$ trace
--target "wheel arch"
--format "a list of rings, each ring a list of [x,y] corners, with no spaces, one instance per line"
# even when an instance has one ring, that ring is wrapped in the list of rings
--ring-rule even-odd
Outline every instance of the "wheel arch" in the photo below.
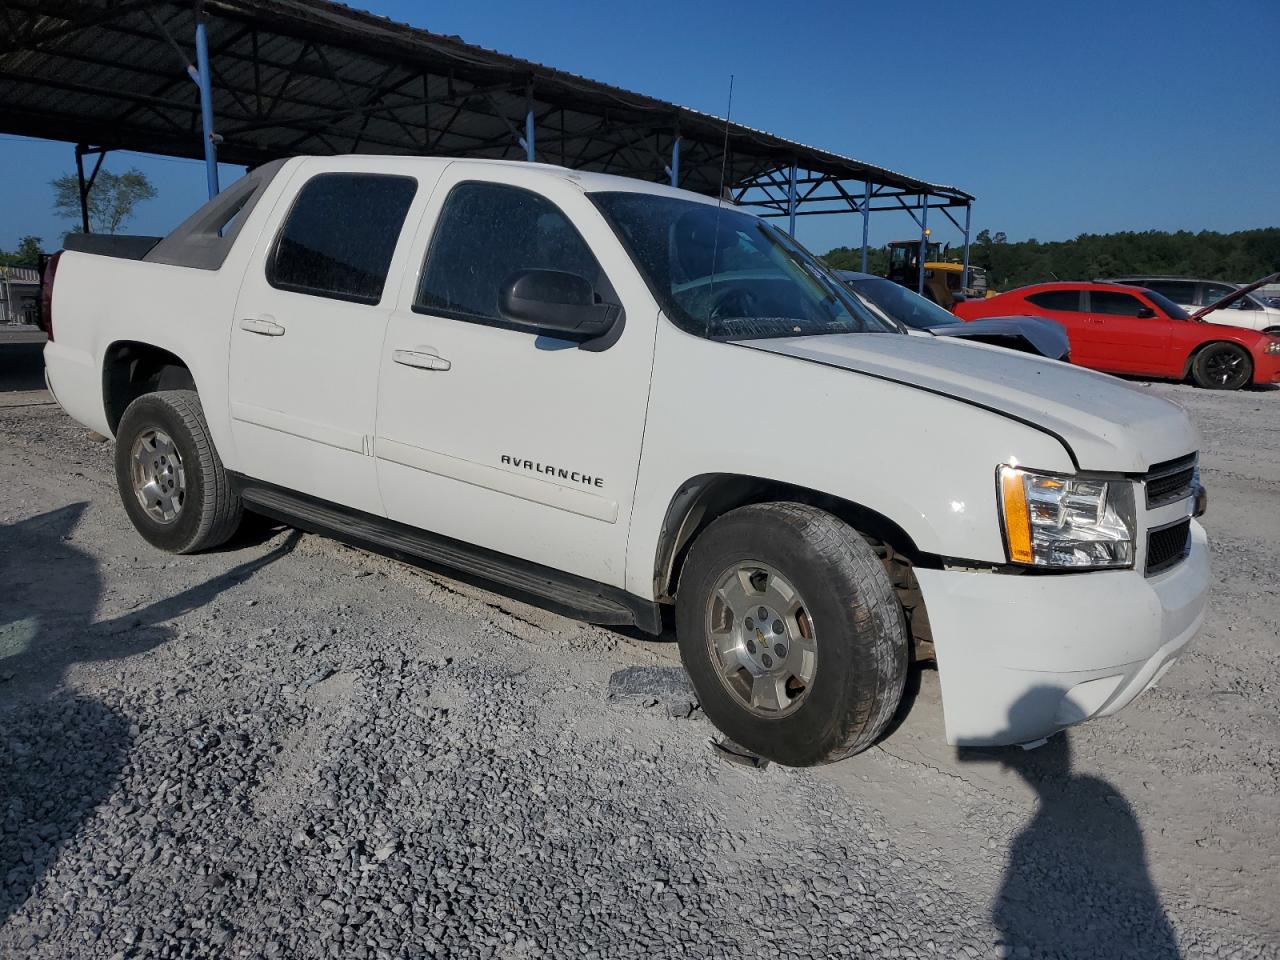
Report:
[[[114,435],[127,406],[140,396],[161,390],[182,389],[198,391],[190,365],[180,357],[168,350],[143,341],[117,340],[110,344],[104,352],[102,367],[102,385],[103,407],[107,423]]]
[[[941,567],[941,558],[920,550],[910,535],[897,523],[875,510],[850,500],[802,486],[742,474],[710,473],[693,477],[682,484],[670,501],[664,518],[654,565],[654,595],[661,603],[673,600],[683,563],[694,540],[714,520],[732,510],[751,504],[778,501],[805,503],[831,513],[865,536],[889,546],[894,554],[904,557],[914,566]]]

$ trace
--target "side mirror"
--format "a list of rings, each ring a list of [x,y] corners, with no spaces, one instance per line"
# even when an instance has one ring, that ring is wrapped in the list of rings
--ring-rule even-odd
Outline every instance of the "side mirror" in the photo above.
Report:
[[[1155,318],[1157,315],[1153,308],[1146,306],[1140,306],[1135,316],[1138,318],[1145,319]]]
[[[597,303],[591,283],[579,275],[561,271],[534,269],[517,272],[508,278],[500,291],[499,308],[502,315],[512,322],[544,331],[560,333],[580,339],[593,339],[605,335],[616,324],[622,309],[614,304]]]

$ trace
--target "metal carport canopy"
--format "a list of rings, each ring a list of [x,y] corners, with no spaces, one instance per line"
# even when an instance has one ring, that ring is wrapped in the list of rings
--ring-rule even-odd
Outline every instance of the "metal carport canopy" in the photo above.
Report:
[[[794,217],[814,213],[856,212],[865,215],[876,210],[909,210],[923,230],[928,208],[966,207],[974,198],[956,187],[935,184],[738,124],[723,119],[324,0],[4,0],[0,11],[0,131],[91,146],[190,157],[250,165],[293,154],[377,153],[527,159],[651,180],[665,180],[714,196],[723,180],[733,198],[772,216]],[[206,75],[211,109],[201,116],[201,77]]]

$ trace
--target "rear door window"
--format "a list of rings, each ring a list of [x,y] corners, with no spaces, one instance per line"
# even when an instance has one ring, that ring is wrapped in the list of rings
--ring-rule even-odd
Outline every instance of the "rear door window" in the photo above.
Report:
[[[366,304],[377,304],[381,299],[390,263],[418,182],[413,177],[336,173],[313,176],[300,190],[278,236],[267,265],[267,281],[275,288],[304,294]]]
[[[1028,302],[1047,310],[1074,312],[1081,312],[1081,292],[1076,290],[1052,290],[1032,294],[1026,297]]]

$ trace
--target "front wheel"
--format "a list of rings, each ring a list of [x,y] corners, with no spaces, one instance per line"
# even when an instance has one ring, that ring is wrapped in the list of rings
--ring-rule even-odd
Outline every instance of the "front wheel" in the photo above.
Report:
[[[211,438],[198,396],[194,391],[178,390],[149,393],[137,398],[127,408],[116,431],[115,470],[123,505],[138,532],[153,546],[175,553],[190,553],[220,545],[236,532],[242,516],[242,503],[230,483]]]
[[[696,540],[683,567],[676,602],[677,635],[684,663],[707,716],[733,741],[761,756],[787,765],[802,766],[834,761],[869,747],[884,730],[900,703],[907,670],[908,645],[903,613],[892,585],[874,550],[856,531],[823,510],[797,503],[768,503],[739,508],[714,521]]]
[[[1192,367],[1192,375],[1196,384],[1206,389],[1227,390],[1239,389],[1248,383],[1252,376],[1252,361],[1247,350],[1233,343],[1214,343],[1202,350],[1196,357]]]

